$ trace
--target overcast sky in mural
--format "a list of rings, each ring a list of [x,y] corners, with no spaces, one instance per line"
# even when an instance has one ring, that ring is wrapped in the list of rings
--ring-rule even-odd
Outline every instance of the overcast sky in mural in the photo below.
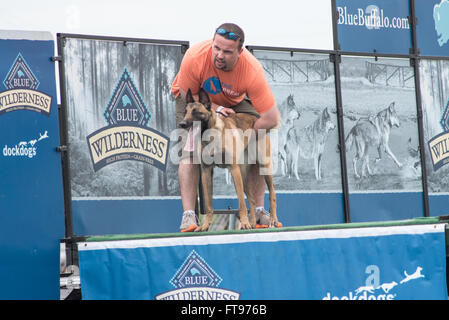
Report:
[[[200,0],[191,1],[179,0],[131,0],[127,1],[117,0],[75,0],[71,1],[49,0],[24,0],[20,1],[2,1],[0,5],[0,29],[13,30],[27,30],[50,31],[54,36],[58,33],[71,33],[131,37],[155,39],[184,40],[192,44],[211,37],[215,28],[223,22],[236,22],[246,31],[246,45],[274,46],[315,49],[332,49],[331,0],[279,0],[275,1],[261,0],[251,0],[247,1],[235,0],[220,1]]]

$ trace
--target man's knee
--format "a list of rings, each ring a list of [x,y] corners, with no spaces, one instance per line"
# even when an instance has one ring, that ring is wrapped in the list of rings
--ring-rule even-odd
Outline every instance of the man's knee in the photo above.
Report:
[[[199,164],[194,162],[194,160],[192,156],[187,156],[189,157],[182,158],[179,163],[182,166],[193,165],[191,166],[195,165],[199,165]]]
[[[192,178],[194,177],[196,172],[199,171],[199,165],[194,162],[192,157],[188,157],[180,160],[178,170],[178,176],[185,176],[190,179],[194,179]]]

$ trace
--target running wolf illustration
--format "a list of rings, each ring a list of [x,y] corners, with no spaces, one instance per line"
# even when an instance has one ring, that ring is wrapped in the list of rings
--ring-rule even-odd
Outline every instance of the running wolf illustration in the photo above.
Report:
[[[278,131],[278,147],[279,159],[281,166],[281,173],[283,176],[287,174],[287,152],[286,154],[287,136],[288,132],[294,125],[294,120],[299,119],[300,113],[295,103],[293,94],[290,94],[284,102],[279,106],[279,110],[281,114],[282,123],[281,126],[282,129]]]
[[[366,171],[370,175],[374,175],[369,165],[369,150],[370,146],[376,146],[378,151],[378,156],[376,159],[376,163],[382,158],[382,149],[389,155],[399,168],[403,166],[398,160],[391,150],[389,146],[390,131],[393,126],[399,127],[400,123],[395,108],[395,102],[392,102],[389,106],[381,111],[375,116],[371,115],[367,118],[361,118],[352,128],[349,132],[345,140],[348,151],[354,144],[356,149],[355,155],[353,159],[353,163],[354,173],[357,178],[361,178],[357,171],[357,164],[358,160],[362,160],[362,177],[366,177]]]
[[[285,150],[287,155],[287,165],[289,178],[293,173],[299,181],[298,168],[298,161],[300,155],[305,159],[313,159],[314,161],[315,176],[316,180],[322,180],[321,171],[322,157],[327,139],[331,130],[335,129],[335,124],[332,122],[327,108],[325,108],[313,123],[303,128],[293,127],[287,132],[287,142],[285,146]]]

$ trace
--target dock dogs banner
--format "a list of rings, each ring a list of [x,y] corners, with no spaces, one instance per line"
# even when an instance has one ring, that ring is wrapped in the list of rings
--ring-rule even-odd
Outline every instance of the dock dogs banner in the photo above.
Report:
[[[57,148],[60,144],[58,111],[56,94],[55,63],[50,60],[54,55],[55,46],[53,36],[47,32],[21,31],[0,31],[0,244],[0,284],[0,299],[59,299],[59,241],[64,235],[64,210],[61,161]]]
[[[444,224],[374,227],[347,229],[252,233],[130,240],[123,239],[107,241],[103,239],[78,243],[82,299],[145,299],[168,300],[254,300],[276,299],[345,300],[376,300],[447,299]]]

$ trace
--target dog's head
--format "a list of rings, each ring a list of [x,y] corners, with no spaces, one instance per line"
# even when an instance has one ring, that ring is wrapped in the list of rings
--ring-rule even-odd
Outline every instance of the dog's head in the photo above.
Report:
[[[334,129],[335,129],[335,125],[332,121],[327,107],[322,111],[321,117],[322,125],[325,129],[327,133],[328,132]]]
[[[397,126],[395,127],[400,127],[400,124],[398,116],[396,112],[395,106],[395,102],[393,102],[389,105],[388,110],[389,115],[388,119],[390,127]]]
[[[300,114],[301,116],[299,109],[294,100],[294,98],[293,94],[290,94],[287,98],[287,119],[295,120],[300,118]]]
[[[199,100],[197,103],[194,99],[190,88],[186,94],[186,105],[185,114],[183,120],[179,124],[180,127],[186,129],[192,126],[194,121],[199,121],[204,122],[209,120],[212,114],[211,109],[211,104],[208,93],[202,88],[200,88],[199,93]]]

